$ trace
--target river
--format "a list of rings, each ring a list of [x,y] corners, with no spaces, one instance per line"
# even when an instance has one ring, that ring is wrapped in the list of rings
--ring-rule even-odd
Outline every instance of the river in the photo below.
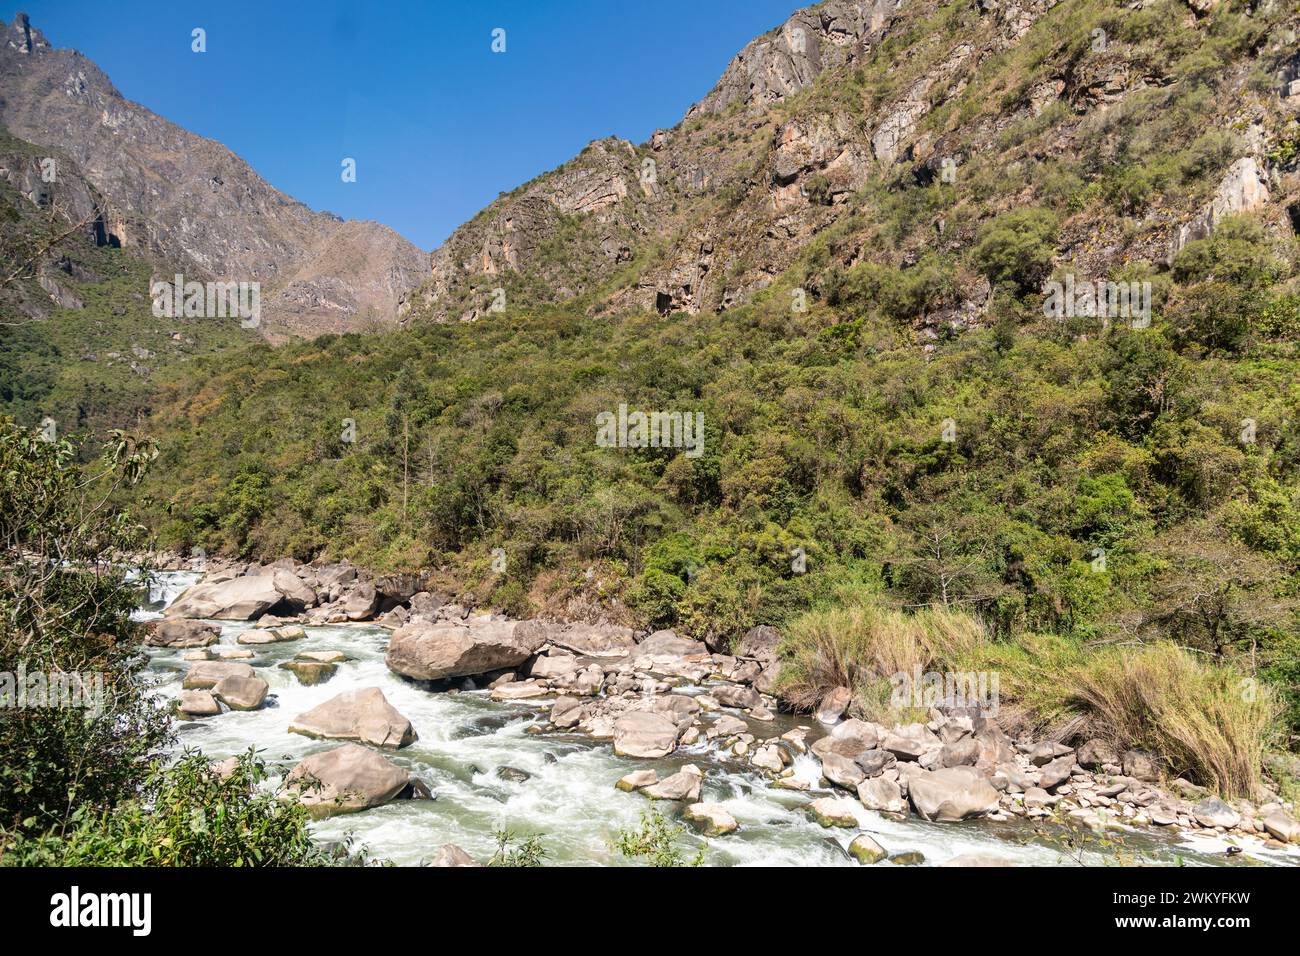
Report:
[[[629,771],[654,766],[662,777],[688,761],[705,772],[702,799],[723,804],[741,825],[737,832],[707,841],[705,863],[714,865],[857,866],[845,849],[857,830],[822,828],[799,809],[812,797],[831,794],[818,789],[819,763],[806,755],[795,768],[814,788],[809,794],[773,788],[754,770],[721,754],[706,740],[656,762],[616,757],[608,741],[594,741],[577,734],[529,734],[526,729],[549,714],[550,704],[498,703],[485,692],[431,693],[394,676],[383,663],[389,632],[372,624],[308,627],[306,639],[251,648],[257,656],[250,662],[271,687],[265,708],[179,723],[178,746],[198,748],[215,760],[255,747],[268,762],[287,767],[313,753],[339,745],[286,732],[293,717],[344,691],[377,686],[416,729],[420,740],[387,757],[421,779],[435,795],[433,800],[397,801],[362,813],[338,816],[313,824],[313,833],[323,841],[349,836],[373,856],[409,866],[430,859],[444,843],[456,843],[481,862],[493,855],[496,831],[509,828],[520,838],[538,836],[550,863],[615,865],[627,863],[612,846],[620,830],[637,827],[649,802],[643,795],[615,790],[614,782]],[[1027,821],[928,823],[911,816],[900,822],[858,806],[859,825],[892,854],[920,850],[929,866],[972,852],[1024,865],[1078,864]],[[1119,832],[1125,847],[1087,851],[1084,862],[1102,864],[1137,860],[1194,865],[1300,864],[1300,851],[1273,850],[1252,842],[1243,853],[1229,860],[1225,841],[1202,836],[1129,830]],[[307,650],[340,650],[349,657],[330,682],[302,687],[292,673],[275,666]],[[185,670],[184,651],[150,648],[151,666],[159,693],[178,698]],[[151,585],[150,603],[135,614],[139,620],[153,618],[199,575],[183,572],[158,573]],[[783,715],[776,724],[751,722],[757,735],[773,736],[801,722]],[[234,646],[246,623],[220,622],[221,644]],[[687,826],[680,842],[691,856],[702,840]],[[497,774],[502,767],[524,772],[526,779],[507,779]],[[677,817],[679,806],[659,804],[666,816]]]

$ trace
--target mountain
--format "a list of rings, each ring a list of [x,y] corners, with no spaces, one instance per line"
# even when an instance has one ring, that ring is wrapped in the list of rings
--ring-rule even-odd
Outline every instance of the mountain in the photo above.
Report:
[[[345,222],[327,213],[314,212],[267,184],[241,159],[216,142],[193,135],[123,97],[96,65],[74,50],[55,49],[22,13],[0,36],[0,125],[22,140],[67,154],[105,199],[105,241],[133,249],[160,265],[160,276],[177,267],[189,278],[261,283],[264,321],[271,337],[339,332],[392,323],[400,297],[427,274],[427,259],[420,250],[378,222]]]
[[[162,266],[113,242],[111,205],[67,154],[19,140],[0,127],[0,410],[27,427],[53,420],[60,434],[102,434],[110,428],[136,426],[151,414],[153,397],[160,384],[183,372],[189,362],[202,355],[230,351],[261,340],[259,334],[233,321],[155,317],[149,292],[152,277]],[[48,167],[57,171],[51,179],[42,175]]]
[[[1052,263],[1097,276],[1139,261],[1163,268],[1191,236],[1204,236],[1223,215],[1259,208],[1289,235],[1292,188],[1278,188],[1291,167],[1269,159],[1269,151],[1294,144],[1298,63],[1291,18],[1270,7],[1253,13],[1213,0],[1142,0],[1122,5],[1096,0],[981,0],[957,3],[831,0],[799,11],[739,52],[712,90],[677,123],[639,146],[612,137],[593,142],[574,159],[503,196],[457,230],[431,257],[431,276],[401,305],[404,320],[482,318],[502,288],[507,302],[526,308],[560,303],[587,315],[610,315],[625,311],[719,311],[750,301],[818,242],[826,243],[826,265],[845,270],[866,263],[906,270],[927,256],[953,255],[973,244],[982,225],[1014,208],[1065,204]],[[972,270],[932,294],[913,318],[917,333],[928,339],[986,316],[992,290],[987,278]],[[1155,139],[1131,134],[1193,87],[1204,86],[1214,72],[1219,96],[1195,102],[1196,117],[1167,115]],[[1129,170],[1113,182],[1076,181],[1070,168],[1081,155],[1097,170]],[[1180,141],[1187,152],[1170,167],[1169,142]],[[809,276],[806,293],[823,295],[818,276]],[[1092,201],[1117,195],[1119,208]],[[1221,32],[1230,18],[1237,33]]]

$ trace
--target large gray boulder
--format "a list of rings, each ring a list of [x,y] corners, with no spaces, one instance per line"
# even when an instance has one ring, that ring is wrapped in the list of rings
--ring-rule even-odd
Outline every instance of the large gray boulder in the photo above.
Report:
[[[353,740],[391,749],[398,749],[414,742],[418,737],[409,720],[394,708],[378,687],[342,693],[295,718],[288,728],[290,732],[318,739]]]
[[[160,618],[147,624],[145,643],[151,646],[177,648],[196,648],[205,647],[215,643],[220,639],[220,626],[211,623],[197,620]]]
[[[970,767],[955,767],[928,771],[918,770],[908,776],[908,793],[914,809],[926,821],[953,822],[983,815],[996,809],[999,801],[998,793],[985,777]]]
[[[538,651],[546,639],[546,629],[530,626],[532,622],[470,619],[470,622],[438,622],[413,621],[393,631],[386,657],[387,666],[396,673],[418,680],[433,680],[450,677],[477,676],[491,671],[518,666]]]
[[[221,679],[212,689],[212,695],[233,710],[248,711],[259,709],[264,703],[269,690],[269,684],[260,677],[252,676],[229,675]]]
[[[1240,823],[1241,817],[1237,811],[1222,800],[1215,798],[1209,798],[1199,802],[1193,807],[1192,816],[1202,827],[1231,829]]]
[[[898,783],[886,777],[881,776],[865,780],[857,786],[858,798],[867,809],[881,812],[902,813],[906,811],[907,806]]]
[[[319,818],[337,814],[356,812],[385,804],[399,795],[412,782],[409,774],[374,751],[355,744],[346,745],[310,756],[296,765],[286,778],[282,791],[284,799],[295,799],[307,807],[313,817]]]
[[[601,658],[623,658],[637,649],[634,633],[630,628],[615,625],[575,623],[564,625],[535,621],[530,626],[546,629],[546,639],[554,645],[580,655]]]
[[[678,736],[678,724],[662,714],[648,711],[629,711],[620,716],[614,723],[613,729],[615,753],[620,756],[655,758],[666,756],[675,749]]]
[[[198,584],[187,589],[165,610],[165,616],[171,618],[197,618],[231,620],[253,620],[284,601],[284,594],[277,589],[271,576],[258,575],[238,577],[227,581]]]
[[[654,799],[695,802],[699,800],[703,776],[701,771],[692,764],[685,764],[680,771],[641,789],[643,794]]]
[[[738,643],[734,652],[738,657],[755,659],[765,664],[778,660],[781,635],[777,629],[768,625],[759,625],[749,630]]]
[[[708,653],[706,646],[701,642],[681,637],[671,630],[661,630],[653,633],[636,647],[637,656],[646,654],[684,657]]]
[[[193,663],[182,680],[183,689],[212,689],[224,678],[232,676],[251,678],[255,675],[251,665],[237,662],[217,661],[200,661]]]
[[[220,706],[211,691],[196,689],[194,690],[183,690],[178,705],[178,711],[183,717],[192,718],[200,718],[219,715],[221,711]]]

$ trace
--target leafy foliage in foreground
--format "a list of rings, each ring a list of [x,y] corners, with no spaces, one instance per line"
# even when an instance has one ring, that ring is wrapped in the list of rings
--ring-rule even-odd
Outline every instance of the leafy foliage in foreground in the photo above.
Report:
[[[308,828],[309,816],[302,804],[278,801],[274,794],[260,787],[268,775],[266,765],[251,752],[242,756],[233,770],[225,777],[215,772],[209,760],[197,751],[188,751],[173,766],[156,765],[146,777],[140,794],[107,810],[87,804],[77,809],[61,832],[46,834],[6,848],[0,832],[0,861],[13,865],[83,866],[195,866],[218,867],[331,865],[340,861],[311,840]]]
[[[621,830],[614,843],[615,849],[628,859],[642,861],[653,867],[667,867],[700,866],[704,863],[707,847],[702,844],[694,856],[688,858],[680,843],[685,828],[668,822],[657,808],[652,807],[642,812],[640,828]]]
[[[220,777],[200,754],[188,753],[170,765],[163,751],[172,738],[171,719],[146,682],[138,631],[129,616],[141,597],[114,556],[140,546],[142,529],[107,501],[113,490],[140,479],[154,455],[152,447],[119,434],[92,469],[78,468],[69,442],[52,442],[0,418],[0,675],[80,673],[97,689],[82,706],[31,706],[45,701],[7,699],[0,711],[0,865],[297,865],[336,861],[311,843],[304,807],[281,803],[261,787],[267,768],[248,753],[228,776]]]

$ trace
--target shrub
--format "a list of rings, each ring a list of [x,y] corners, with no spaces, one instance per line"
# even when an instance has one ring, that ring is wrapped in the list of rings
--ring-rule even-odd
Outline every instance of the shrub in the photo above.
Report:
[[[268,775],[267,766],[250,751],[240,757],[231,773],[220,775],[200,752],[188,750],[173,766],[154,764],[139,795],[110,809],[84,805],[74,812],[65,831],[23,840],[0,833],[0,862],[11,865],[80,866],[190,866],[223,867],[325,865],[337,859],[311,841],[307,809],[297,802],[280,802],[274,794],[260,787]]]
[[[982,228],[972,254],[972,264],[992,282],[1013,284],[1021,293],[1037,288],[1050,271],[1053,258],[1057,223],[1054,215],[1047,209],[1031,207],[1012,211],[998,216]]]
[[[169,736],[169,721],[141,679],[144,663],[129,616],[139,600],[138,589],[126,581],[125,569],[111,564],[107,556],[139,547],[143,536],[127,517],[102,505],[117,488],[139,477],[153,450],[119,435],[87,475],[76,465],[74,448],[66,441],[49,442],[0,418],[0,673],[83,674],[93,690],[96,678],[102,680],[102,698],[92,707],[4,707],[0,712],[0,827],[18,827],[31,833],[64,823],[81,804],[109,805],[134,793],[145,769],[143,761],[159,752]]]
[[[645,861],[651,866],[662,867],[700,866],[704,860],[706,848],[702,845],[695,855],[688,859],[679,844],[679,839],[685,833],[684,828],[668,823],[659,811],[653,807],[641,814],[641,826],[636,830],[621,830],[613,846],[626,858]]]

